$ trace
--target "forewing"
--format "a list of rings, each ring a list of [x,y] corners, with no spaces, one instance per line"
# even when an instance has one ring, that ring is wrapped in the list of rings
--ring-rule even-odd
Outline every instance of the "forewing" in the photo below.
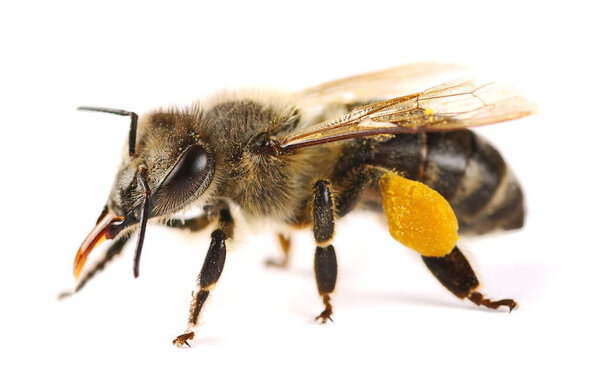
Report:
[[[353,104],[359,102],[372,102],[410,94],[449,80],[465,74],[466,68],[458,65],[433,62],[425,62],[399,66],[388,69],[332,81],[306,89],[298,93],[298,97],[303,107],[320,106],[330,104]]]
[[[364,106],[342,116],[297,131],[279,140],[279,147],[288,150],[351,138],[377,135],[445,131],[501,122],[526,116],[535,111],[535,106],[517,94],[512,88],[496,83],[480,83],[471,79],[463,79],[428,89],[422,92]]]

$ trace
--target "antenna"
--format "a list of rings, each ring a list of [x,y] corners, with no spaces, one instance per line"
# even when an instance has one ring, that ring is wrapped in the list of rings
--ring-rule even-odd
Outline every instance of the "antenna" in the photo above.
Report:
[[[101,112],[119,115],[124,116],[128,116],[131,118],[129,136],[129,154],[132,158],[135,154],[136,135],[137,129],[138,116],[136,113],[119,109],[104,108],[100,107],[94,107],[82,106],[77,108],[76,110]]]

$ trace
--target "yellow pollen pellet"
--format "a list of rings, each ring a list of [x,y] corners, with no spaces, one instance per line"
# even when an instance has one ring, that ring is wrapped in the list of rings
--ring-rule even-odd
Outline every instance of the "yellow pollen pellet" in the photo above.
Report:
[[[388,172],[379,179],[379,185],[382,192],[384,212],[387,218],[390,234],[399,242],[425,256],[433,256],[438,257],[448,255],[455,246],[458,239],[458,224],[457,219],[449,203],[436,191],[422,183],[404,178],[392,172]]]

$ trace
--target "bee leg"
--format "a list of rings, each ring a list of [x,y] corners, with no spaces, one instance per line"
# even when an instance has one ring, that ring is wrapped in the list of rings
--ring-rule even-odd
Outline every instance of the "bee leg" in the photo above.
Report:
[[[289,264],[290,253],[291,243],[291,239],[289,235],[281,234],[283,233],[278,233],[277,236],[283,256],[284,257],[280,259],[270,258],[265,261],[265,265],[273,267],[283,268],[287,268]]]
[[[190,346],[188,342],[196,336],[194,331],[198,324],[200,312],[210,292],[214,287],[219,279],[223,269],[226,256],[226,240],[232,237],[233,231],[233,219],[228,209],[225,207],[219,212],[219,224],[217,229],[212,232],[211,237],[211,241],[204,263],[197,280],[196,288],[192,295],[188,320],[188,326],[185,332],[174,339],[172,343],[178,347],[185,345]]]
[[[318,180],[314,186],[313,215],[313,233],[317,244],[314,261],[314,267],[318,291],[326,308],[317,316],[315,320],[321,320],[321,323],[326,323],[328,320],[333,321],[330,316],[333,314],[330,295],[334,291],[337,277],[337,261],[334,247],[330,243],[334,234],[334,204],[329,182],[322,180]]]
[[[488,308],[497,309],[501,306],[507,306],[511,311],[518,305],[513,299],[505,299],[494,301],[486,298],[480,293],[475,291],[480,284],[473,270],[468,261],[458,248],[459,247],[455,247],[448,255],[441,257],[435,257],[421,256],[429,269],[436,277],[448,290],[461,299],[467,298],[474,303]]]
[[[114,258],[120,254],[131,236],[130,235],[126,235],[116,240],[116,241],[111,244],[100,261],[96,263],[94,267],[83,275],[74,290],[70,291],[64,291],[58,295],[59,301],[73,295],[81,290],[93,277],[104,269],[107,264],[111,262]]]
[[[328,319],[333,322],[332,318],[333,310],[330,295],[334,290],[337,276],[337,263],[335,251],[333,245],[329,245],[325,247],[317,246],[315,256],[315,260],[314,264],[318,290],[322,298],[325,308],[314,320],[321,320],[321,323],[326,323]]]

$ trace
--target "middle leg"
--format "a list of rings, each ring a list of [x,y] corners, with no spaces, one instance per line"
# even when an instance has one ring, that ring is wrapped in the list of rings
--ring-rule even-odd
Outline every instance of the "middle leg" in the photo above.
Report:
[[[331,302],[331,294],[335,288],[337,276],[337,260],[334,247],[331,243],[334,235],[335,221],[336,216],[343,216],[353,209],[360,199],[363,192],[373,180],[377,173],[367,168],[357,168],[346,172],[340,173],[335,177],[336,183],[340,188],[336,193],[336,199],[334,200],[330,182],[323,180],[317,181],[314,185],[314,195],[312,208],[313,216],[313,231],[317,245],[314,262],[314,266],[318,290],[325,306],[324,311],[315,318],[325,324],[328,320],[332,321],[333,308]]]
[[[330,294],[334,291],[337,277],[337,261],[334,247],[330,244],[334,234],[334,225],[335,213],[333,200],[329,181],[319,180],[314,184],[313,217],[313,229],[315,240],[317,244],[314,261],[314,267],[318,291],[326,308],[315,318],[325,324],[328,320],[333,321],[331,318],[333,311]]]

